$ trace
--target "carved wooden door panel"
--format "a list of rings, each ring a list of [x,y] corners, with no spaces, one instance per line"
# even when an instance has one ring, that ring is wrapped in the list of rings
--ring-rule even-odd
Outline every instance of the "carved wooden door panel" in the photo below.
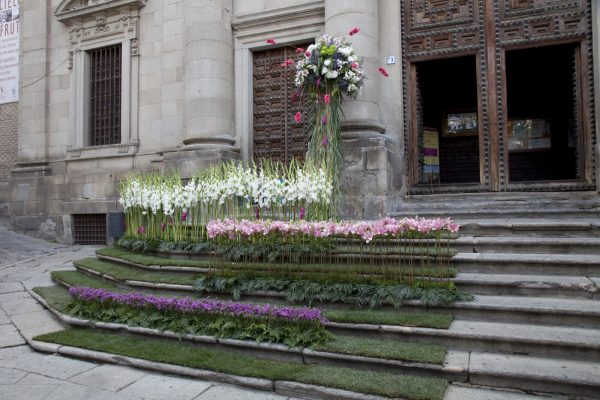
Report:
[[[303,122],[295,123],[294,114],[301,110],[300,99],[294,96],[295,89],[294,84],[295,68],[291,67],[282,67],[281,64],[287,59],[295,59],[296,55],[293,47],[286,47],[254,52],[253,63],[253,115],[254,119],[253,132],[253,154],[254,160],[267,159],[288,163],[293,159],[304,161],[308,140]],[[299,47],[306,47],[307,45],[299,45]]]
[[[404,82],[405,147],[410,190],[415,193],[432,191],[431,185],[422,187],[423,123],[423,104],[419,65],[428,61],[468,56],[474,58],[476,66],[479,163],[479,181],[468,185],[440,185],[432,190],[438,192],[525,190],[586,189],[593,186],[594,174],[592,151],[595,142],[594,131],[591,38],[591,0],[408,0],[403,2],[402,15],[402,31]],[[509,182],[509,154],[507,140],[507,105],[505,65],[507,50],[557,45],[567,43],[574,44],[573,75],[578,154],[578,181],[555,183],[518,184]]]

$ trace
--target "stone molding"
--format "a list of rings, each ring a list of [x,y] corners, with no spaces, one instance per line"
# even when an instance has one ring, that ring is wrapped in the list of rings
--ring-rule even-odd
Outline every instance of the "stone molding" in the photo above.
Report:
[[[117,156],[134,155],[137,151],[139,143],[123,143],[117,144],[99,146],[79,147],[67,146],[67,159],[93,159]]]
[[[58,6],[54,13],[58,21],[70,25],[77,22],[80,19],[94,16],[100,13],[114,10],[125,6],[131,9],[138,9],[144,6],[147,0],[63,0]]]
[[[263,50],[271,46],[264,42],[270,38],[277,38],[277,46],[284,46],[315,39],[324,34],[325,18],[325,1],[315,1],[310,3],[279,8],[275,10],[243,15],[234,15],[232,26],[234,30],[235,60],[234,58],[235,76],[235,127],[236,137],[241,148],[243,162],[250,162],[253,152],[253,90],[252,81],[253,51]]]

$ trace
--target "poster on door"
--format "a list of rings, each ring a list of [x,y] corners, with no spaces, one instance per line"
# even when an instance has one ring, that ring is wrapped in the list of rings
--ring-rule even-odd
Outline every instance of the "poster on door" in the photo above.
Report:
[[[10,103],[18,101],[19,91],[19,0],[0,0],[0,104]]]
[[[431,128],[424,128],[423,135],[423,182],[434,183],[439,182],[440,176],[439,144],[438,132],[437,129]]]

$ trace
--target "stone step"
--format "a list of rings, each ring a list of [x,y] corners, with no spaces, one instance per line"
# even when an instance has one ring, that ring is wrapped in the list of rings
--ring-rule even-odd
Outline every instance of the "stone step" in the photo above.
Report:
[[[558,397],[550,395],[526,393],[512,389],[505,389],[485,387],[480,387],[468,386],[460,384],[454,384],[448,387],[443,400],[546,400],[555,399]]]
[[[449,306],[429,307],[431,309],[445,311],[451,310],[455,317],[468,320],[491,321],[513,321],[544,325],[573,326],[587,328],[600,328],[600,301],[588,300],[535,297],[477,295],[473,301],[465,302],[458,302]],[[129,280],[118,280],[113,277],[77,265],[76,269],[85,274],[92,277],[109,281],[132,290],[153,290],[169,292],[181,292],[194,293],[194,288],[190,285],[179,285]],[[259,292],[248,295],[244,297],[263,300],[275,299],[282,299],[282,294],[275,292]],[[421,310],[426,306],[421,303],[417,302],[408,302],[403,307],[410,309]],[[337,303],[331,305],[346,308],[350,305]]]
[[[489,353],[471,353],[469,368],[469,379],[471,384],[499,387],[505,387],[558,394],[581,396],[588,398],[600,399],[600,362],[570,361],[569,360]]]
[[[456,318],[464,320],[496,322],[504,322],[509,321],[517,323],[521,323],[562,327],[575,327],[596,329],[600,328],[600,301],[588,299],[581,299],[522,296],[492,295],[476,295],[474,300],[469,302],[459,302],[447,307],[439,307],[442,308],[451,309]]]
[[[596,278],[583,276],[564,276],[542,275],[506,274],[458,273],[455,279],[455,283],[459,289],[475,294],[494,295],[514,295],[561,298],[579,298],[600,300],[600,277]]]
[[[459,238],[455,239],[451,242],[451,247],[460,252],[485,253],[521,253],[544,254],[588,254],[600,256],[600,237],[538,237],[516,236],[489,236],[477,237],[461,235]]]
[[[507,274],[555,275],[580,276],[600,276],[600,255],[560,254],[539,254],[533,253],[529,254],[501,253],[483,253],[461,252],[452,257],[452,262],[459,272],[478,273]]]
[[[566,359],[582,361],[600,361],[600,331],[592,329],[498,322],[473,321],[469,320],[454,320],[448,330],[412,327],[397,326],[354,324],[345,324],[333,322],[327,322],[327,327],[335,333],[359,336],[395,338],[399,340],[442,344],[458,351],[472,351],[491,352]]]
[[[482,218],[470,219],[469,218],[456,220],[460,227],[460,234],[469,236],[532,236],[555,237],[600,237],[600,218],[591,218],[567,219],[558,217],[552,218],[492,218],[482,215]]]

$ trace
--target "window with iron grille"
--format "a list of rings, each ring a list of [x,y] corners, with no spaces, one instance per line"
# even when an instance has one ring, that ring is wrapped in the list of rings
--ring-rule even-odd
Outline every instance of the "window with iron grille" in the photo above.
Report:
[[[73,224],[74,240],[75,244],[84,245],[105,245],[107,241],[107,237],[106,214],[79,214],[77,215],[73,215]]]
[[[293,47],[286,47],[253,52],[253,154],[254,160],[269,159],[288,163],[293,159],[303,161],[307,150],[308,140],[303,122],[297,124],[294,120],[294,114],[298,111],[302,112],[304,121],[306,117],[304,110],[300,109],[301,105],[300,99],[294,96],[295,89],[294,82],[295,70],[293,66],[285,67],[280,66],[285,60],[297,58]],[[297,45],[306,48],[310,43]]]
[[[90,134],[89,145],[94,146],[113,144],[119,144],[121,140],[121,71],[122,57],[121,44],[95,49],[88,51],[90,64],[90,123],[89,130]]]

